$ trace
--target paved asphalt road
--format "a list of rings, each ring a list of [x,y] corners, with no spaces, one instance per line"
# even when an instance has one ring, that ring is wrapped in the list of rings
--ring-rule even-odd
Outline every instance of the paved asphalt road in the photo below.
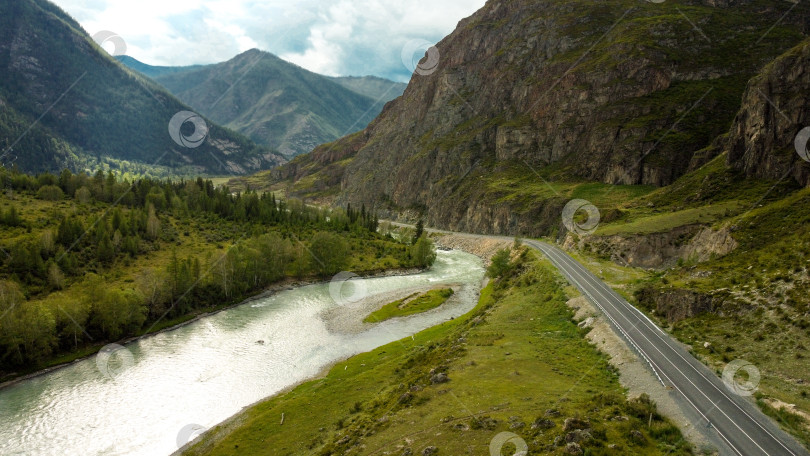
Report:
[[[713,432],[717,438],[711,440],[723,443],[719,450],[722,455],[754,456],[771,455],[810,456],[808,451],[755,406],[750,400],[733,392],[733,387],[727,386],[721,378],[696,359],[667,333],[582,265],[556,246],[535,240],[522,240],[525,244],[542,252],[576,288],[602,311],[616,330],[647,363],[649,367],[667,388],[671,388],[677,402],[681,404],[689,415],[697,417],[701,422],[691,423],[696,427],[703,426],[702,432],[709,435]],[[514,238],[448,232],[439,230],[429,230],[441,233],[454,234],[478,238],[510,240]]]
[[[556,246],[533,240],[524,240],[525,244],[537,249],[547,256],[566,278],[603,312],[618,331],[642,357],[664,385],[673,389],[677,394],[677,398],[686,401],[702,418],[702,422],[693,425],[710,427],[728,447],[721,454],[748,456],[771,455],[810,455],[797,441],[780,429],[748,400],[736,394],[718,376],[697,360],[669,335],[582,265]]]

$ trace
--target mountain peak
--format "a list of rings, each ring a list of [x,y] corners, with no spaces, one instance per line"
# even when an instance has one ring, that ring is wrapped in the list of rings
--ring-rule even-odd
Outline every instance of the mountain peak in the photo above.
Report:
[[[402,94],[404,86],[390,81],[366,79],[345,80],[322,76],[285,61],[271,53],[257,49],[250,49],[225,62],[175,71],[160,70],[154,76],[155,80],[202,114],[217,122],[241,132],[257,142],[274,148],[289,157],[310,151],[319,144],[332,141],[346,134],[365,127],[382,109],[384,103]]]

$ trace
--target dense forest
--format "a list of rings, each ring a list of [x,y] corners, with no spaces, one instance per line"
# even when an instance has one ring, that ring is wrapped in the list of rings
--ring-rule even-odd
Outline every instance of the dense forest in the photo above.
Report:
[[[231,192],[227,187],[217,187],[209,180],[121,180],[112,173],[76,174],[66,170],[59,175],[45,174],[33,176],[11,171],[0,171],[2,194],[0,201],[0,379],[14,370],[29,370],[52,361],[55,356],[91,350],[103,342],[144,333],[193,314],[235,303],[286,277],[327,279],[341,271],[369,272],[389,268],[430,266],[435,258],[431,242],[423,236],[402,244],[388,234],[379,234],[377,214],[365,208],[323,209],[268,194]]]

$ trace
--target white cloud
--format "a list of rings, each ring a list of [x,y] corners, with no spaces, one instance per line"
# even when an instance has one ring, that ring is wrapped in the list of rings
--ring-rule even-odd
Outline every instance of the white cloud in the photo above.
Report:
[[[486,0],[214,0],[53,0],[77,19],[91,35],[103,29],[112,31],[125,38],[130,56],[154,65],[185,65],[225,61],[253,47],[269,51],[312,71],[332,75],[361,75],[372,74],[406,81],[409,75],[401,60],[401,50],[406,43],[417,38],[435,42],[453,31],[458,21],[482,7]]]

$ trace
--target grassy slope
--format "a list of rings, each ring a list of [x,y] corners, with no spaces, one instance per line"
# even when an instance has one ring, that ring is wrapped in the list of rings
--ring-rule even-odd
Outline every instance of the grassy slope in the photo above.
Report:
[[[485,288],[477,307],[467,315],[338,364],[323,378],[306,383],[285,394],[257,404],[227,424],[215,428],[184,454],[191,455],[269,454],[278,455],[343,454],[399,454],[409,447],[417,455],[429,446],[437,446],[439,455],[487,454],[490,441],[501,431],[515,432],[528,443],[531,453],[546,451],[563,455],[563,447],[552,446],[556,437],[567,434],[561,430],[566,417],[588,419],[595,440],[582,444],[589,454],[686,454],[690,453],[678,430],[656,414],[648,429],[649,407],[641,402],[627,403],[616,377],[605,357],[587,343],[566,305],[567,296],[561,280],[550,265],[532,252],[512,277]],[[551,429],[531,429],[531,424],[540,417],[553,421]],[[449,375],[448,383],[431,384],[432,369]],[[639,430],[644,436],[643,441],[632,442],[630,431]],[[628,421],[610,420],[616,416],[630,416]]]
[[[642,185],[637,186],[625,185],[613,185],[596,182],[590,182],[567,179],[552,167],[540,169],[527,169],[525,163],[517,162],[503,165],[495,172],[485,174],[484,179],[487,199],[497,203],[509,203],[517,210],[529,210],[539,201],[557,198],[567,200],[576,198],[588,200],[599,208],[610,208],[652,192],[657,187]]]
[[[407,297],[387,304],[365,318],[363,322],[381,322],[393,318],[406,316],[424,312],[440,306],[450,298],[453,294],[453,290],[449,288],[438,290],[431,290],[422,294],[415,294]]]
[[[575,254],[587,267],[611,283],[620,285],[619,292],[656,318],[649,303],[639,303],[634,291],[648,287],[666,292],[685,289],[714,297],[717,310],[674,323],[662,322],[703,361],[720,372],[730,360],[743,359],[755,364],[762,376],[757,396],[765,411],[776,415],[786,429],[810,446],[810,423],[790,414],[774,410],[763,403],[764,399],[773,398],[796,406],[799,411],[810,412],[810,398],[806,386],[810,381],[809,358],[810,336],[810,297],[806,292],[810,283],[807,265],[810,254],[810,189],[797,189],[789,184],[743,178],[725,166],[723,155],[701,169],[684,177],[676,183],[623,206],[621,220],[602,224],[596,234],[632,233],[667,229],[699,221],[684,214],[701,214],[700,223],[707,226],[732,227],[732,235],[740,246],[729,255],[696,265],[688,264],[660,273],[653,273],[617,265],[602,258],[593,258],[582,252]]]

